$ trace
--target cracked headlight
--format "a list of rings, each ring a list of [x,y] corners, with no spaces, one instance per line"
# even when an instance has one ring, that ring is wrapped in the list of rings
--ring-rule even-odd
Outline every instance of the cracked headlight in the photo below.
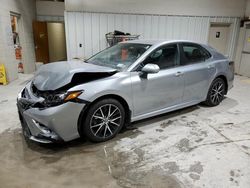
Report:
[[[46,93],[46,94],[44,93],[42,97],[44,98],[43,105],[47,107],[56,106],[64,103],[70,101],[77,102],[77,97],[83,93],[83,91],[70,91],[72,92],[58,93]]]

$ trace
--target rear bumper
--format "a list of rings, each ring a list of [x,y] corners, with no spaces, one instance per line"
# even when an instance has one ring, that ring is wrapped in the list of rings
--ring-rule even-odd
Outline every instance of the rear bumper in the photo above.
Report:
[[[80,137],[78,130],[78,119],[81,112],[85,105],[86,104],[80,103],[68,102],[58,106],[40,109],[41,108],[33,108],[32,105],[25,103],[29,100],[18,97],[17,102],[18,111],[21,123],[23,130],[24,136],[31,140],[41,143],[55,143],[69,141]]]

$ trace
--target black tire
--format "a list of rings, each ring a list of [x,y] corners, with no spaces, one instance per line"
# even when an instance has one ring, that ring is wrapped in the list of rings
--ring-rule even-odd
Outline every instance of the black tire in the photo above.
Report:
[[[206,105],[211,107],[216,106],[220,104],[224,98],[225,92],[226,94],[226,85],[225,81],[221,78],[216,78],[212,83],[210,87],[208,92],[206,101],[204,102]]]
[[[86,115],[82,129],[82,135],[92,142],[103,142],[111,139],[117,135],[122,128],[124,124],[125,120],[125,112],[124,108],[119,101],[116,100],[111,98],[107,98],[109,99],[104,99],[99,101],[95,103],[91,106],[90,107]]]

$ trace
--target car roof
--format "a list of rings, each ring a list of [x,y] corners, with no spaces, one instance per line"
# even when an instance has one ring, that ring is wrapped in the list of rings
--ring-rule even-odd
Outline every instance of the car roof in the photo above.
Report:
[[[169,40],[159,39],[161,40],[157,39],[149,39],[151,40],[145,39],[140,39],[138,40],[133,40],[122,42],[125,43],[129,43],[144,44],[155,45],[166,44],[171,43],[186,42],[198,44],[204,45],[205,44],[201,44],[201,43],[189,40]]]

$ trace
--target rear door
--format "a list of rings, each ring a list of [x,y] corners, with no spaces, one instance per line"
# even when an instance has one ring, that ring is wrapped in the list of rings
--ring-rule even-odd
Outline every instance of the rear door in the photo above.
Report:
[[[184,84],[183,78],[179,72],[179,67],[178,67],[180,59],[179,53],[179,49],[177,44],[171,44],[160,47],[154,51],[141,63],[139,67],[143,67],[145,65],[149,63],[156,64],[160,67],[160,72],[152,74],[148,74],[144,76],[141,75],[140,68],[133,72],[131,72],[131,77],[133,94],[134,114],[136,116],[144,115],[148,113],[155,112],[181,103],[183,94]]]
[[[181,71],[183,75],[184,81],[184,88],[183,103],[195,102],[199,102],[203,100],[205,100],[207,93],[207,89],[209,86],[209,79],[210,81],[209,74],[210,68],[209,63],[211,56],[209,52],[201,46],[193,43],[181,43],[180,45],[181,57]]]

